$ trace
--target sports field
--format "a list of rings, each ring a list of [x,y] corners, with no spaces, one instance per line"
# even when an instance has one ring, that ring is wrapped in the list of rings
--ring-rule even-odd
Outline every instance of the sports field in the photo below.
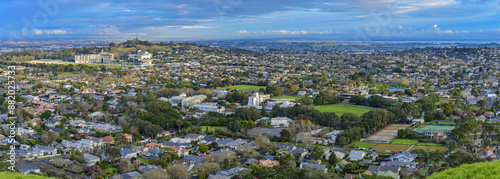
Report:
[[[377,144],[376,146],[372,148],[372,150],[383,151],[405,151],[409,149],[412,145],[408,145],[394,144]]]
[[[406,144],[413,145],[418,143],[418,140],[406,139],[396,139],[394,140],[390,143],[395,144]]]
[[[434,150],[442,151],[443,151],[443,152],[447,150],[447,147],[441,146],[425,146],[418,145],[414,146],[411,150],[413,151],[414,150],[420,149],[429,150],[436,151]]]
[[[366,143],[367,142],[388,143],[397,138],[397,131],[403,129],[410,127],[410,125],[404,124],[391,124],[386,127],[378,132],[365,139]]]
[[[446,133],[450,133],[455,127],[456,126],[452,126],[434,125],[425,125],[425,126],[412,130],[415,131],[415,132],[420,134],[429,133],[442,133],[442,132]]]
[[[231,86],[222,88],[223,90],[232,89],[239,90],[256,91],[260,91],[258,90],[262,88],[264,89],[267,87],[265,86],[246,85],[235,85],[237,86]]]
[[[305,96],[296,96],[285,95],[281,96],[275,98],[277,99],[301,99]]]
[[[364,148],[367,149],[371,148],[376,145],[376,143],[362,142],[358,142],[354,144],[356,147]]]
[[[358,116],[362,116],[361,115],[374,109],[358,106],[340,103],[336,104],[322,105],[316,106],[313,108],[317,109],[322,112],[333,112],[339,116],[343,115],[345,113],[352,113]]]

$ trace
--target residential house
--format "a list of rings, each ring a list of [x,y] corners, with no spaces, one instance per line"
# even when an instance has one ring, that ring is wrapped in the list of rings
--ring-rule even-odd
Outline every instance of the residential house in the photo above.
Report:
[[[358,161],[364,158],[366,154],[365,153],[364,151],[358,151],[352,150],[349,155],[348,158],[351,161]]]
[[[187,155],[189,155],[189,151],[191,150],[183,148],[179,147],[176,147],[174,146],[169,148],[173,149],[176,153],[177,153],[179,157],[183,157]]]
[[[188,155],[184,156],[181,160],[185,162],[185,163],[189,163],[189,164],[194,166],[197,167],[204,163],[205,162],[205,158],[199,156],[193,155]]]
[[[83,153],[83,156],[85,159],[87,165],[89,166],[93,165],[101,160],[100,159],[100,158],[96,156],[85,153],[84,155]]]
[[[299,167],[300,168],[309,167],[318,169],[323,170],[326,174],[327,170],[327,167],[325,165],[313,164],[302,162]]]
[[[259,163],[261,165],[264,167],[269,167],[278,166],[281,164],[277,161],[273,161],[275,160],[266,159],[268,160],[260,160]]]

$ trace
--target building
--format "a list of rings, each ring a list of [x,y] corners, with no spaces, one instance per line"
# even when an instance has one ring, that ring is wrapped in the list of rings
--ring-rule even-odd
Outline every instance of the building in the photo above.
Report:
[[[365,152],[363,151],[356,151],[352,150],[348,157],[349,160],[352,161],[358,161],[364,158],[365,156]]]
[[[218,106],[217,103],[204,103],[200,104],[196,104],[192,106],[195,107],[201,110],[209,112],[223,112],[225,111],[225,107],[221,106]]]
[[[270,95],[259,95],[257,91],[256,93],[255,91],[254,96],[249,97],[249,99],[247,105],[250,106],[259,107],[261,102],[263,102],[268,99],[270,99]]]
[[[195,96],[184,98],[182,101],[182,105],[185,106],[191,106],[193,105],[202,103],[207,97],[206,95],[195,95]]]
[[[152,54],[147,52],[148,51],[143,51],[139,50],[138,49],[137,54],[129,54],[128,57],[129,60],[143,60],[150,59],[152,58]]]
[[[85,54],[75,55],[74,61],[76,62],[74,63],[112,63],[110,62],[114,61],[114,56],[113,54],[101,52],[102,53],[96,54]]]

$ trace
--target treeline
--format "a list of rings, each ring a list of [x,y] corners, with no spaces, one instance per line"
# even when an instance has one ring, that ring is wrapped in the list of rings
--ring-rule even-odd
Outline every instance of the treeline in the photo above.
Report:
[[[335,96],[334,94],[328,93],[321,91],[320,92],[314,99],[313,102],[314,105],[321,105],[332,104],[336,104],[341,102],[344,100],[343,98],[339,96]]]

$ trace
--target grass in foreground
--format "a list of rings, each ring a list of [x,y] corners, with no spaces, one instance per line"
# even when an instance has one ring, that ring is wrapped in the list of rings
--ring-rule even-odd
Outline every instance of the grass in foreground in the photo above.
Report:
[[[413,145],[418,143],[418,140],[406,139],[396,139],[394,140],[390,143],[395,144],[406,144]]]
[[[441,146],[427,146],[418,145],[414,146],[411,150],[413,151],[414,150],[421,149],[435,151],[435,150],[442,151],[443,151],[443,152],[447,150],[447,147]]]
[[[435,173],[429,176],[428,178],[431,179],[446,179],[469,178],[486,179],[495,178],[500,178],[500,167],[497,167],[500,165],[500,161],[496,161],[494,162],[486,162],[470,164],[464,164],[459,167],[455,168],[448,169],[441,172]]]
[[[392,144],[387,144],[383,143],[385,144],[379,144],[372,148],[373,150],[382,151],[404,151],[408,150],[411,146],[411,145]]]
[[[316,106],[313,108],[317,109],[322,112],[333,112],[339,116],[343,115],[345,113],[352,113],[358,116],[360,116],[365,113],[371,111],[375,109],[372,109],[364,107],[346,104],[340,103],[338,104],[322,105]]]
[[[237,86],[232,86],[221,88],[224,90],[231,89],[240,90],[244,90],[251,91],[251,90],[255,91],[259,91],[260,88],[264,89],[267,87],[265,86],[248,85],[235,85]]]
[[[358,143],[353,144],[357,147],[368,149],[372,148],[373,146],[377,145],[377,143],[361,142],[356,142]]]
[[[50,177],[41,176],[35,175],[24,175],[20,173],[4,172],[0,172],[0,179],[21,179],[25,178],[34,179],[49,179]]]

